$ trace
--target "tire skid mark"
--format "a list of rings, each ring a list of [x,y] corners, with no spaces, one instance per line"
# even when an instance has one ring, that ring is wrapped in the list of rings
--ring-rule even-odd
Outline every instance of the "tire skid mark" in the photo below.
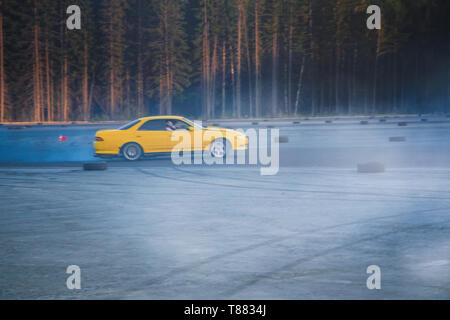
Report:
[[[181,273],[186,273],[194,270],[204,265],[235,255],[257,249],[269,245],[278,243],[293,238],[299,234],[311,234],[323,231],[327,231],[347,226],[366,224],[378,220],[382,220],[406,215],[426,213],[433,212],[437,212],[445,210],[450,210],[450,207],[445,207],[441,208],[438,208],[426,210],[420,210],[392,215],[371,218],[363,220],[339,224],[334,225],[321,228],[317,228],[308,230],[289,231],[294,234],[281,237],[274,238],[246,246],[238,248],[222,254],[218,254],[198,261],[187,266],[176,268],[164,274],[145,282],[145,286],[157,285],[162,283]],[[137,289],[134,291],[141,291],[141,289]],[[390,234],[396,232],[388,232]],[[376,236],[372,238],[379,237]]]
[[[232,177],[219,177],[215,175],[206,173],[202,173],[185,170],[183,170],[177,167],[173,167],[172,169],[185,173],[193,175],[202,176],[206,177],[219,178],[225,180],[231,180],[242,181],[242,180],[259,183],[270,184],[273,182],[265,180],[260,180],[244,178],[244,179]],[[415,192],[426,192],[435,193],[450,194],[450,190],[448,191],[436,190],[418,189],[414,189],[396,188],[390,187],[389,190],[401,190]],[[299,183],[283,182],[282,184],[288,185],[299,186],[325,187],[331,188],[342,187],[341,185],[329,185],[317,184]],[[358,186],[365,186],[365,184],[358,184]],[[383,190],[387,190],[384,187]]]
[[[37,176],[37,179],[14,178],[0,177],[0,180],[5,180],[29,182],[30,181],[41,182],[43,181],[57,183],[57,182],[66,183],[66,181],[47,179],[40,179],[40,175],[45,175],[60,176],[69,173],[80,173],[82,170],[69,170],[71,171],[57,172],[45,172],[33,173],[33,176]],[[271,181],[251,179],[245,178],[245,179],[230,177],[219,177],[215,175],[184,170],[177,167],[167,167],[174,170],[192,175],[217,178],[225,180],[229,180],[242,181],[242,180],[259,183],[272,184]],[[450,191],[419,189],[414,189],[396,188],[390,187],[389,190],[401,190],[415,192],[424,192],[433,193],[450,194]],[[428,196],[419,196],[419,197],[403,195],[388,195],[384,194],[368,193],[364,195],[373,195],[377,196],[381,195],[386,196],[398,197],[419,198],[442,200],[450,200],[450,198],[436,198]],[[301,186],[324,187],[328,188],[341,187],[338,185],[328,185],[286,182],[285,185]],[[131,184],[109,183],[102,182],[101,185],[129,187]],[[143,185],[132,185],[138,187],[146,187]],[[0,171],[0,174],[5,173],[5,171]],[[29,174],[23,174],[17,173],[23,176]],[[352,192],[347,192],[353,194],[359,194]],[[360,186],[365,186],[362,184],[357,184]],[[320,175],[325,173],[316,173]],[[94,182],[89,182],[92,183],[99,184]],[[9,176],[9,173],[5,174]],[[345,192],[339,192],[340,194]],[[302,192],[299,190],[294,190],[298,191]]]
[[[17,185],[11,184],[1,184],[0,182],[0,187],[12,188],[25,189],[36,190],[46,192],[56,191],[60,191],[60,189],[56,187],[54,188],[50,188],[47,186],[43,187],[31,186],[27,186],[16,184]],[[64,188],[65,193],[66,192],[81,192],[90,193],[95,192],[95,189],[82,189]],[[155,193],[151,193],[137,192],[133,191],[132,194],[135,195],[140,195],[144,196],[164,194],[168,194],[170,195],[174,193],[169,192]],[[116,191],[112,190],[102,190],[103,193],[116,194],[118,194],[123,195],[125,191],[121,190]],[[131,186],[128,183],[127,187]],[[101,184],[95,184],[98,185],[103,185]],[[179,193],[177,194],[181,194],[183,193]],[[191,194],[187,194],[185,195],[189,195]]]
[[[256,186],[241,186],[229,184],[200,181],[196,181],[187,179],[169,177],[152,172],[146,171],[140,168],[136,168],[139,172],[159,178],[174,181],[184,182],[196,184],[216,186],[232,188],[250,190],[263,190],[272,191],[289,192],[293,192],[311,194],[323,194],[346,195],[375,196],[378,197],[398,198],[412,200],[421,199],[436,200],[440,200],[449,201],[450,198],[444,197],[416,196],[399,195],[376,193],[364,192],[355,192],[333,191],[319,191],[305,190],[282,188],[268,188]]]
[[[446,220],[440,222],[423,224],[402,228],[368,237],[363,238],[324,250],[312,255],[294,260],[276,269],[255,276],[251,279],[232,289],[222,292],[221,295],[228,298],[248,288],[265,279],[272,279],[274,275],[291,269],[299,265],[329,254],[344,249],[346,249],[365,242],[370,241],[401,232],[406,232],[419,229],[450,223],[450,220]]]

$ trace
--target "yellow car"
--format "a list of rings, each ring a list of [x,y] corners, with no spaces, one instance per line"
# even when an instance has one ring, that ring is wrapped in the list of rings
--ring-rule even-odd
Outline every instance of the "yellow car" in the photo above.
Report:
[[[101,130],[96,133],[94,145],[96,157],[101,157],[110,158],[116,156],[122,156],[126,159],[132,161],[138,160],[145,155],[159,153],[169,153],[173,151],[209,151],[213,157],[221,158],[225,157],[227,151],[235,150],[235,151],[248,149],[248,139],[244,134],[234,130],[216,127],[203,127],[197,123],[183,117],[177,116],[157,116],[137,119],[118,129],[110,130]]]

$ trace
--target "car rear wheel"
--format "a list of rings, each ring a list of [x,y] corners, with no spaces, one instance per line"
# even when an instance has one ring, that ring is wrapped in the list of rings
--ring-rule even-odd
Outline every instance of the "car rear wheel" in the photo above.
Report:
[[[230,146],[228,142],[224,139],[215,139],[211,144],[209,149],[212,156],[216,158],[224,158],[226,155],[228,149],[229,151]]]
[[[122,154],[124,157],[126,159],[130,161],[135,161],[141,158],[143,154],[143,153],[142,149],[140,145],[136,143],[127,143],[122,149]]]

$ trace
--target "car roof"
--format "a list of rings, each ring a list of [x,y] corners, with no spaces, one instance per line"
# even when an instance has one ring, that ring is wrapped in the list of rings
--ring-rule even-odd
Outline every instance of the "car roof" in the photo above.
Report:
[[[180,120],[184,118],[181,116],[152,116],[150,117],[143,117],[138,119],[141,120],[147,120],[164,119],[169,119]]]

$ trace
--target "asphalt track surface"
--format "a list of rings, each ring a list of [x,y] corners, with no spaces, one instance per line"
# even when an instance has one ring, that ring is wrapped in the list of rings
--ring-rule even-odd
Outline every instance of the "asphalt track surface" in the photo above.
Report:
[[[119,160],[109,161],[107,171],[82,171],[81,163],[92,160],[92,138],[97,128],[73,126],[62,128],[29,128],[22,130],[0,129],[0,189],[1,209],[0,238],[0,299],[288,299],[450,299],[450,125],[447,118],[435,117],[426,122],[408,117],[407,127],[398,127],[397,122],[406,119],[389,119],[386,124],[370,118],[368,125],[361,125],[358,119],[342,119],[327,123],[322,120],[304,120],[300,125],[288,121],[272,123],[290,142],[280,144],[280,170],[275,176],[261,176],[259,166],[239,165],[220,166],[196,165],[174,166],[169,158],[150,159],[132,163]],[[82,290],[68,290],[66,268],[70,265],[81,266]],[[380,160],[386,165],[386,173],[357,174],[356,163]],[[366,268],[377,264],[381,269],[381,290],[368,290]],[[266,128],[266,122],[252,124],[224,122],[223,126]],[[59,144],[56,139],[60,133],[68,137],[67,144]],[[405,136],[406,142],[388,142],[392,136]]]

